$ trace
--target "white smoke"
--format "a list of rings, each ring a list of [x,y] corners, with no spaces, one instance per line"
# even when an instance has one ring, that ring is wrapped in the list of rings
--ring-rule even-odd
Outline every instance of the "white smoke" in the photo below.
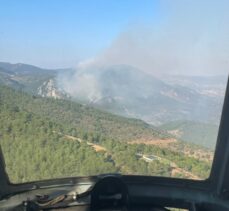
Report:
[[[103,53],[93,58],[87,65],[98,65],[128,64],[153,74],[169,74],[173,73],[178,74],[200,75],[204,74],[228,74],[229,68],[229,1],[213,1],[205,0],[199,1],[187,0],[183,1],[181,0],[165,1],[161,1],[161,15],[165,18],[154,21],[150,24],[134,25],[121,34],[116,38],[108,49],[105,49]]]
[[[66,92],[72,96],[77,96],[77,98],[83,101],[93,101],[101,98],[101,94],[99,85],[96,78],[93,75],[84,73],[82,72],[76,72],[76,73],[72,75],[62,75],[61,80],[59,77],[59,79],[61,86],[64,90]]]
[[[83,70],[97,68],[101,66],[120,64],[126,64],[134,66],[153,75],[179,74],[186,75],[205,75],[228,74],[229,70],[229,1],[225,0],[218,1],[200,0],[202,1],[184,0],[175,0],[171,1],[167,0],[162,0],[161,5],[160,14],[157,20],[152,20],[151,24],[144,24],[133,25],[120,34],[113,42],[110,47],[106,49],[100,54],[91,59],[86,60],[79,63],[74,74],[64,78],[63,86],[66,91],[74,95],[87,96],[91,98],[97,98],[101,96],[99,84],[93,74],[89,74]]]

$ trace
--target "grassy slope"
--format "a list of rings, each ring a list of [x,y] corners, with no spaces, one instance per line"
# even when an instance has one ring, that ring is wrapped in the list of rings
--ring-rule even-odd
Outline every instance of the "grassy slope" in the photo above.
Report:
[[[171,122],[161,125],[160,128],[171,132],[176,135],[179,139],[199,145],[213,149],[214,149],[216,142],[218,130],[218,126],[211,124],[197,122],[189,121],[173,121],[175,122]]]

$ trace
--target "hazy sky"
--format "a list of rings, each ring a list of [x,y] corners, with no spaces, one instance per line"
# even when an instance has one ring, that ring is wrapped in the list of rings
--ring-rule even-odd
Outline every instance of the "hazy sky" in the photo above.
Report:
[[[147,23],[150,20],[151,21],[158,11],[158,1],[146,0],[53,0],[41,0],[37,1],[25,0],[0,0],[0,60],[15,62],[23,62],[46,66],[56,67],[61,66],[71,66],[76,65],[79,60],[94,56],[109,46],[116,37],[130,25],[139,22]]]
[[[23,0],[0,0],[0,61],[21,62],[47,67],[62,67],[77,66],[80,62],[80,67],[91,65],[116,64],[130,64],[152,73],[191,73],[195,74],[216,73],[220,74],[229,72],[229,0],[223,0],[108,0],[41,0],[37,1]]]

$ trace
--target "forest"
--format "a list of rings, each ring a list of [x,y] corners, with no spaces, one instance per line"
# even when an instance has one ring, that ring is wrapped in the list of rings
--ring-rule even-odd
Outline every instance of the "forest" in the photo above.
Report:
[[[209,175],[211,166],[211,162],[202,160],[186,155],[180,151],[175,151],[168,148],[162,148],[158,146],[139,143],[130,144],[131,141],[143,138],[152,140],[157,139],[165,140],[172,137],[168,134],[160,130],[137,119],[130,119],[107,113],[91,107],[65,100],[45,98],[27,94],[23,92],[14,90],[5,86],[0,86],[0,142],[3,152],[6,165],[6,169],[10,179],[14,183],[19,183],[38,180],[65,177],[95,175],[106,173],[116,173],[155,176],[178,177],[196,179],[206,179]],[[140,155],[153,156],[159,158],[148,162]]]

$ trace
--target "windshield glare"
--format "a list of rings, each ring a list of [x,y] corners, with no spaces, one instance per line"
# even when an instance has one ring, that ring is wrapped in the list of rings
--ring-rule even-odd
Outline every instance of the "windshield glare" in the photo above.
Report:
[[[10,2],[1,3],[0,38],[0,142],[6,165],[6,170],[11,182],[19,183],[57,178],[96,175],[107,173],[119,173],[127,175],[141,175],[203,180],[209,177],[214,154],[228,74],[229,51],[225,47],[228,43],[228,2],[180,1],[126,1],[49,1],[43,0],[35,3],[27,1],[14,2],[13,8]]]

